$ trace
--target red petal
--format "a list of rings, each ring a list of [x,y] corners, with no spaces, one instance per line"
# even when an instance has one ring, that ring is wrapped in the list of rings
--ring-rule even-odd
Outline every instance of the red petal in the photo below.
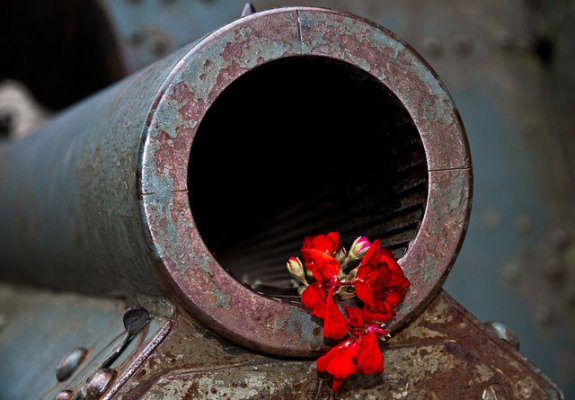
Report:
[[[320,288],[319,283],[313,283],[307,287],[304,291],[301,296],[302,302],[306,308],[310,309],[311,314],[323,319],[325,315],[326,301],[326,295],[324,290]]]
[[[302,249],[315,249],[333,256],[337,250],[341,247],[340,235],[336,232],[331,232],[326,235],[320,235],[305,237],[303,242]]]
[[[383,371],[383,357],[381,349],[380,349],[376,334],[370,331],[367,335],[363,336],[358,343],[357,354],[357,362],[362,373],[366,374],[379,373]]]
[[[390,291],[386,293],[385,298],[385,302],[389,304],[391,307],[395,307],[402,303],[406,293],[406,289],[401,289],[403,290],[394,291]]]
[[[334,288],[330,288],[328,295],[325,309],[324,326],[324,337],[336,339],[342,338],[349,332],[347,322],[338,305],[334,302],[333,297]]]
[[[339,393],[340,386],[341,386],[346,379],[344,378],[339,378],[334,376],[332,380],[332,389],[334,393]]]
[[[371,307],[367,307],[370,309],[365,309],[363,310],[364,318],[365,321],[369,321],[366,323],[382,323],[387,321],[392,318],[385,318],[388,317],[384,314],[376,311]]]
[[[381,248],[381,241],[377,238],[371,245],[370,247],[364,256],[360,264],[361,265],[371,265],[375,260],[376,262],[379,255]]]
[[[356,364],[357,342],[353,339],[350,338],[333,348],[326,354],[317,360],[317,370],[321,372],[325,371],[334,376],[341,378],[346,378],[350,375],[361,372]]]
[[[368,306],[364,307],[364,319],[367,323],[374,322],[386,322],[390,320],[394,315],[393,310],[390,305],[384,302],[379,302],[376,307],[370,307]]]
[[[301,250],[303,258],[306,262],[306,268],[310,270],[318,281],[324,284],[331,282],[338,276],[340,269],[340,264],[336,259],[316,249],[303,249]]]
[[[356,293],[356,296],[366,304],[370,306],[375,306],[377,302],[375,296],[372,286],[367,282],[355,280],[354,285]]]
[[[320,372],[326,372],[328,369],[334,358],[338,353],[342,351],[346,351],[349,346],[354,342],[355,339],[349,338],[344,341],[340,343],[332,348],[325,354],[319,358],[318,358],[316,362],[317,366],[317,370]]]
[[[410,282],[405,276],[401,268],[398,263],[392,259],[387,262],[391,273],[391,275],[386,283],[388,287],[391,287],[399,289],[404,289],[410,286]]]
[[[349,323],[354,326],[357,327],[363,327],[365,324],[363,311],[355,307],[346,307],[345,309],[348,316]]]

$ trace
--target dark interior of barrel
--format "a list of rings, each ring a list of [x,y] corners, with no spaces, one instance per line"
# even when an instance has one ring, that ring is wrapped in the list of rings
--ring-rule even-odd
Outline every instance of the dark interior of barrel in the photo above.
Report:
[[[355,237],[381,238],[382,244],[400,258],[419,229],[426,203],[428,174],[424,149],[417,130],[407,111],[393,93],[367,72],[349,64],[323,57],[302,56],[282,59],[264,64],[247,72],[222,92],[205,115],[192,146],[189,170],[190,205],[200,235],[220,265],[239,281],[268,296],[289,300],[299,298],[285,266],[290,255],[298,256],[304,236],[339,231],[345,246],[349,246]]]

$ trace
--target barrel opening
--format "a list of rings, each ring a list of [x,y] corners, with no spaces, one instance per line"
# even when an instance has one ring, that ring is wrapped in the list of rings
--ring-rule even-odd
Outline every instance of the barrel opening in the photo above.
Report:
[[[359,235],[382,239],[383,245],[401,258],[417,233],[423,217],[427,194],[428,173],[425,152],[418,132],[407,110],[390,90],[373,76],[356,66],[326,57],[301,56],[276,60],[250,70],[227,87],[213,103],[202,120],[192,145],[188,178],[190,204],[197,228],[205,243],[216,259],[233,277],[267,296],[290,300],[296,299],[297,295],[285,266],[288,256],[298,255],[304,236],[339,231],[346,247]]]

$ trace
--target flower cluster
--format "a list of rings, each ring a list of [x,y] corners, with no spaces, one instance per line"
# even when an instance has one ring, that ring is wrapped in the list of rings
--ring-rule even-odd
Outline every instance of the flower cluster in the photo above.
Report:
[[[384,340],[390,336],[385,324],[394,317],[394,308],[402,302],[410,283],[390,252],[382,248],[379,239],[372,243],[365,237],[359,237],[353,243],[347,253],[342,246],[339,233],[332,232],[327,234],[308,237],[304,239],[301,253],[304,263],[298,257],[290,257],[287,263],[288,272],[300,283],[299,292],[304,306],[309,309],[311,314],[323,320],[324,328],[324,337],[332,339],[345,339],[317,360],[317,369],[321,372],[326,372],[333,376],[332,387],[334,392],[338,392],[341,385],[350,375],[361,373],[366,374],[379,373],[383,371],[383,356],[377,339]]]

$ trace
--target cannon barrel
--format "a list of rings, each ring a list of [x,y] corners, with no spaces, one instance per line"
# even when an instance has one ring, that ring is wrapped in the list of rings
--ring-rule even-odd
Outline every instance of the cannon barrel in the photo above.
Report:
[[[383,245],[394,252],[413,285],[393,324],[395,330],[415,316],[437,293],[457,255],[468,223],[471,200],[471,162],[463,125],[448,92],[433,71],[416,52],[386,29],[355,16],[330,10],[310,8],[282,8],[242,17],[60,114],[24,140],[0,144],[0,280],[67,291],[114,296],[146,295],[171,297],[184,306],[196,318],[221,335],[253,349],[279,355],[312,355],[324,347],[319,324],[301,307],[284,266],[288,256],[297,254],[304,236],[338,230],[347,245],[359,234],[382,239]]]

